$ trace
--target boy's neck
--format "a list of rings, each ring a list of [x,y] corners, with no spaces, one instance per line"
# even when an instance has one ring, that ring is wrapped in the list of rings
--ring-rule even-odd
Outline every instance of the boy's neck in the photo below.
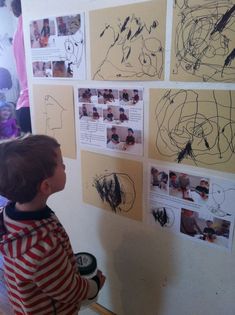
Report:
[[[25,203],[20,203],[16,202],[16,206],[17,210],[22,211],[26,211],[24,212],[31,211],[37,211],[44,208],[46,206],[47,198],[41,198],[41,195],[39,199],[39,197],[35,197],[32,201]]]

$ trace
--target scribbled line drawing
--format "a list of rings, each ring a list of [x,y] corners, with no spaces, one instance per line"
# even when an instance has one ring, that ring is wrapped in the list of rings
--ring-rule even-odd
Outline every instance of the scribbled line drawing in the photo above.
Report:
[[[152,78],[161,79],[163,70],[164,50],[163,45],[158,38],[159,23],[156,18],[149,25],[139,17],[133,14],[121,19],[122,18],[117,19],[116,24],[105,24],[104,28],[101,31],[99,40],[107,43],[106,32],[108,37],[110,34],[113,40],[110,42],[104,57],[94,74],[93,79],[100,79],[105,80],[111,78],[123,79],[146,78]]]
[[[83,60],[84,54],[84,46],[85,44],[83,31],[81,29],[81,17],[79,13],[78,15],[74,16],[69,22],[69,30],[70,30],[69,34],[65,39],[64,44],[65,52],[65,56],[60,59],[62,59],[66,61],[68,61],[68,72],[72,77],[73,73],[74,67],[79,68]]]
[[[52,136],[56,137],[56,135],[57,131],[63,129],[63,114],[66,110],[55,98],[50,95],[45,95],[44,100],[44,109],[45,107],[44,115],[46,116],[45,123],[45,133]]]
[[[73,66],[75,66],[78,68],[79,68],[82,62],[84,49],[84,41],[82,32],[79,29],[76,34],[72,35],[69,35],[67,39],[65,40],[64,44],[66,56],[65,55],[65,60],[69,62],[68,65],[68,71],[69,69],[71,75],[73,75]]]
[[[162,226],[160,227],[165,227],[169,228],[174,225],[175,217],[174,213],[171,209],[164,207],[158,207],[156,208],[151,210],[151,213],[156,223],[157,222]]]
[[[233,189],[233,187],[226,189],[225,189],[221,186],[217,184],[212,184],[212,191],[210,194],[212,197],[214,204],[214,205],[209,206],[209,211],[214,214],[220,217],[229,216],[231,216],[231,214],[223,210],[222,207],[221,207],[225,200],[226,196],[226,192],[233,191],[235,191],[235,186]]]
[[[230,0],[220,1],[205,1],[201,4],[190,5],[188,0],[175,0],[175,9],[180,17],[180,21],[176,27],[174,43],[175,54],[177,61],[173,69],[173,74],[177,74],[183,72],[187,73],[199,78],[205,82],[209,81],[216,82],[216,81],[231,82],[235,82],[235,43],[234,39],[235,29],[235,2]]]
[[[223,97],[224,101],[222,105],[215,90],[211,92],[206,99],[193,90],[183,90],[175,91],[167,90],[156,106],[155,112],[156,130],[156,150],[164,157],[174,158],[179,163],[187,159],[193,161],[195,165],[214,165],[223,164],[230,161],[234,158],[235,146],[235,106],[233,103],[231,91],[224,91]]]
[[[114,173],[108,173],[104,175],[98,176],[94,179],[93,185],[96,189],[99,195],[103,202],[107,202],[111,208],[115,212],[129,212],[133,207],[136,197],[136,193],[135,186],[133,181],[129,175],[124,173],[118,173],[112,172]]]

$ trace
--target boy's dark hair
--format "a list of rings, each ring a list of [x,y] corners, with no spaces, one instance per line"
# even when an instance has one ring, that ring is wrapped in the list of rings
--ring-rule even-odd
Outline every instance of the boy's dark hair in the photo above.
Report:
[[[0,194],[12,201],[22,203],[30,202],[37,194],[39,186],[43,180],[52,176],[53,176],[57,164],[56,161],[56,149],[60,147],[59,143],[55,139],[45,135],[30,135],[23,138],[20,138],[0,143]]]
[[[21,1],[22,0],[12,0],[11,2],[11,6],[13,13],[16,17],[18,17],[22,14]]]
[[[133,134],[134,132],[132,128],[128,128],[128,131],[132,132]]]

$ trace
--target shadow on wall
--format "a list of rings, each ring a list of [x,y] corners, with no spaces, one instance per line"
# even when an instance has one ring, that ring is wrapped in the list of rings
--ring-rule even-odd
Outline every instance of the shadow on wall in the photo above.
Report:
[[[155,231],[147,226],[134,222],[129,219],[108,214],[108,216],[104,215],[104,220],[100,221],[100,230],[99,237],[106,254],[105,269],[111,272],[107,275],[108,289],[107,295],[110,297],[107,307],[119,315],[157,315],[164,314],[164,306],[166,302],[165,291],[168,286],[172,284],[174,276],[177,272],[175,268],[173,255],[174,241],[174,234],[163,231]],[[105,222],[107,217],[109,222]]]

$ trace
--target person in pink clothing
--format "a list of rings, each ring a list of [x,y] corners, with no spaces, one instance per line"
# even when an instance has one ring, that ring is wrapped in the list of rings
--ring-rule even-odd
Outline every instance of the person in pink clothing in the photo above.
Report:
[[[12,0],[11,5],[13,13],[18,19],[18,23],[16,31],[13,40],[13,50],[16,64],[16,68],[18,76],[21,91],[16,106],[16,113],[18,122],[20,126],[22,132],[26,133],[27,132],[31,132],[30,104],[29,101],[28,87],[26,67],[25,52],[23,33],[23,29],[21,5],[21,0]]]

